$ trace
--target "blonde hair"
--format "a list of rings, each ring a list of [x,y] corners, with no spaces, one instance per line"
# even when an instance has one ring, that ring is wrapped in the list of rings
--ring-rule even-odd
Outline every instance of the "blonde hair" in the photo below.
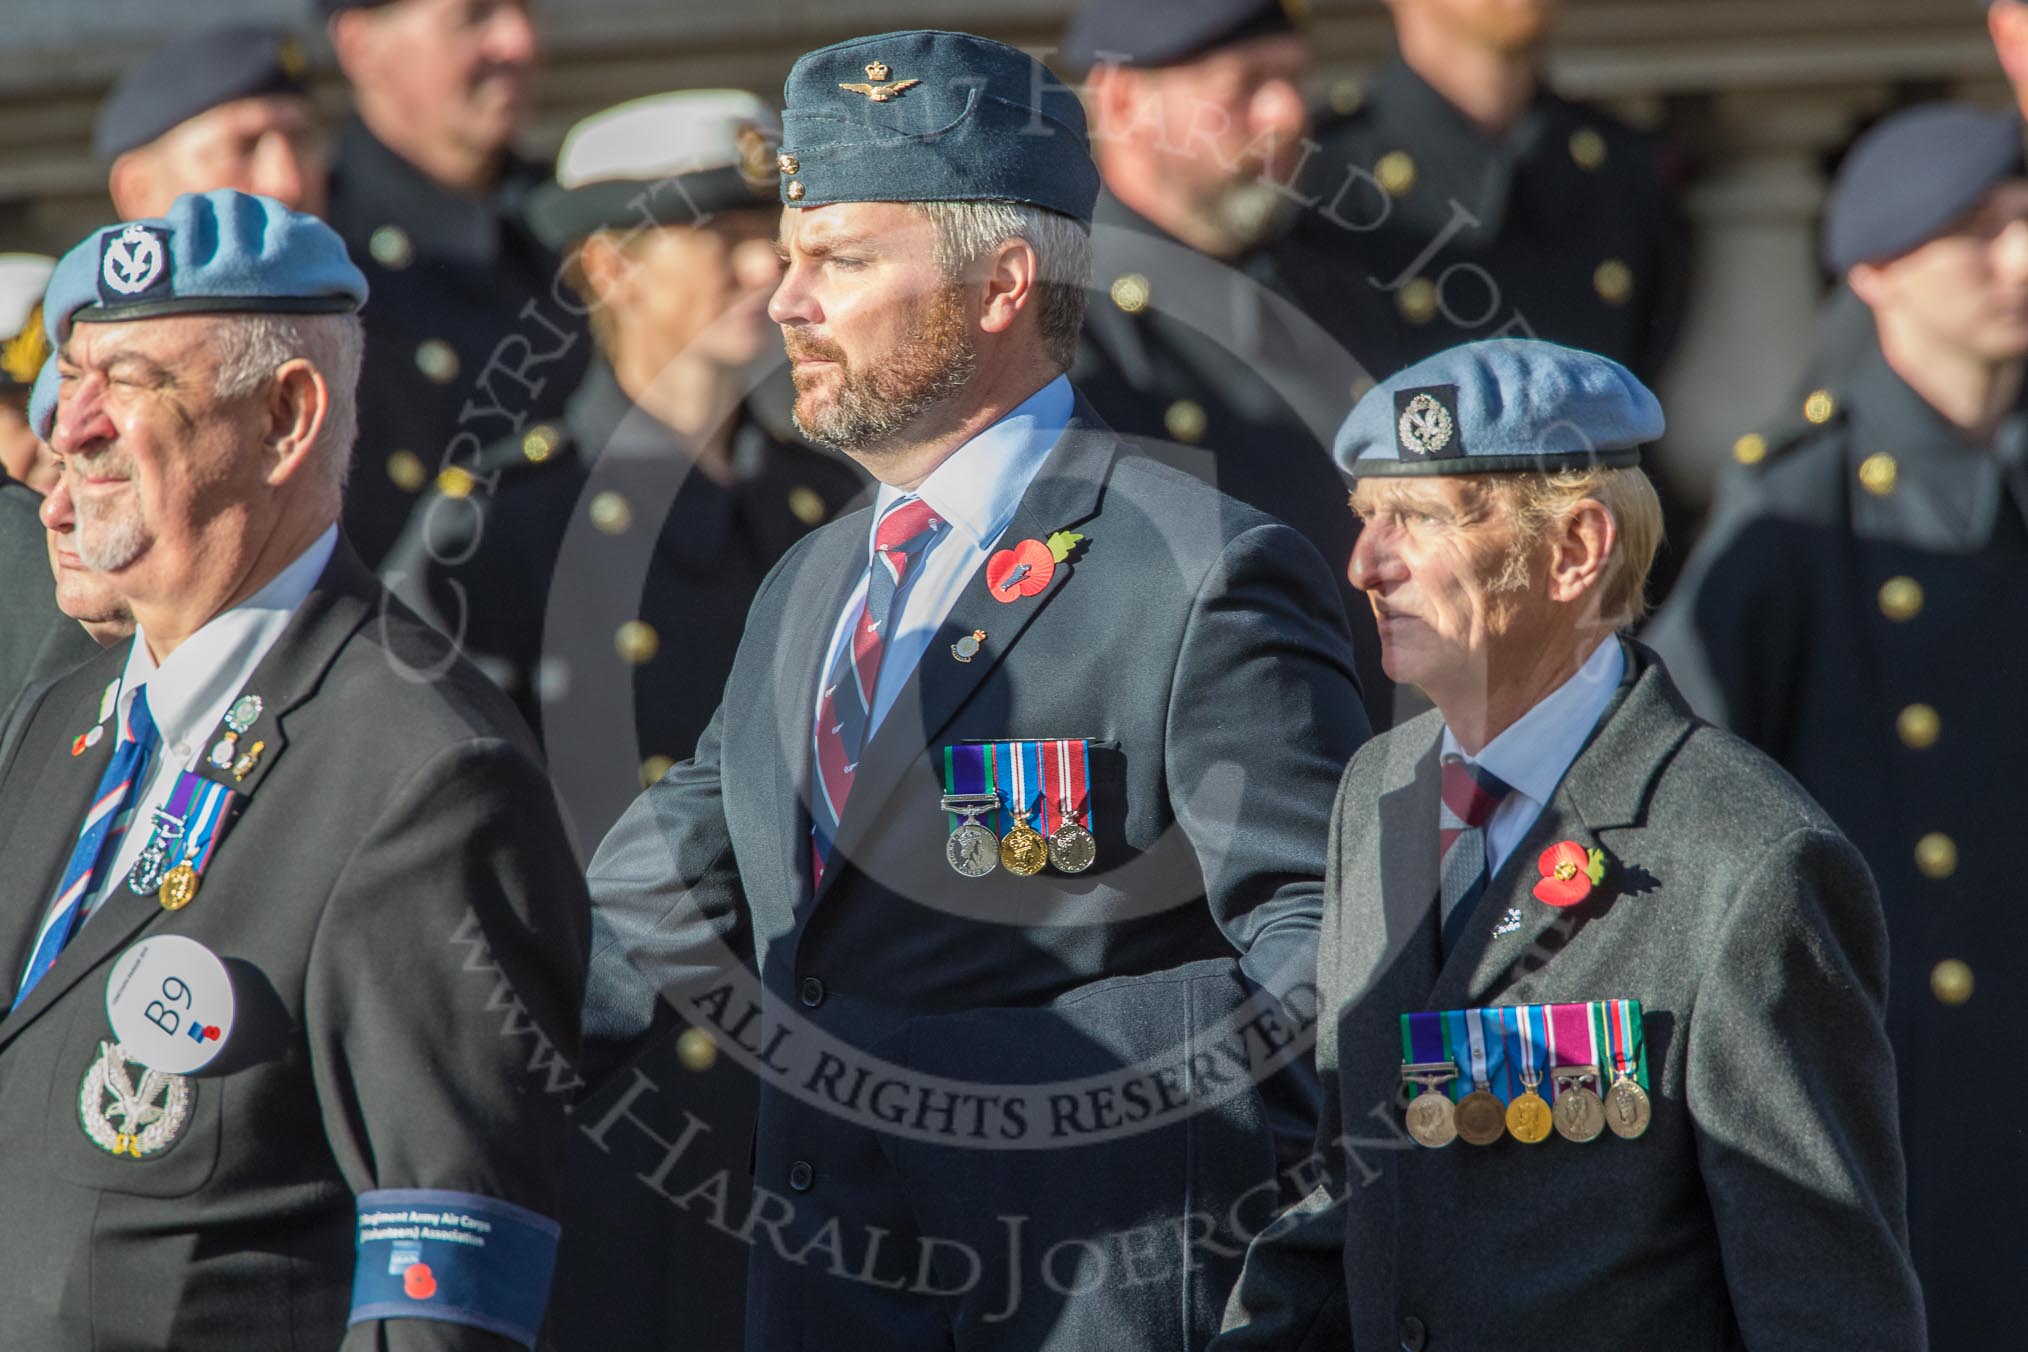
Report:
[[[1532,552],[1577,503],[1589,498],[1602,504],[1615,524],[1615,541],[1600,582],[1600,619],[1617,630],[1629,628],[1647,614],[1649,605],[1644,586],[1664,536],[1661,508],[1655,487],[1640,468],[1594,468],[1541,473],[1489,476],[1509,508],[1517,530],[1516,555]]]

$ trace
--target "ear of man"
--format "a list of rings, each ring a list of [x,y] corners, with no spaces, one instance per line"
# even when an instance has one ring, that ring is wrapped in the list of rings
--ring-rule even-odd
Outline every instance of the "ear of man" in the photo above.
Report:
[[[323,374],[306,359],[295,358],[279,366],[265,396],[265,426],[262,442],[266,481],[277,488],[313,471],[318,439],[330,410],[330,390]]]
[[[1595,603],[1617,536],[1617,528],[1609,510],[1595,499],[1585,498],[1572,505],[1551,529],[1549,543],[1548,595],[1552,600],[1564,603],[1578,602],[1589,594]]]
[[[1036,321],[1039,282],[1039,260],[1034,248],[1024,240],[1014,239],[1002,242],[980,260],[975,274],[981,287],[977,323],[982,331],[991,334],[1011,333],[1026,313],[1032,326]]]

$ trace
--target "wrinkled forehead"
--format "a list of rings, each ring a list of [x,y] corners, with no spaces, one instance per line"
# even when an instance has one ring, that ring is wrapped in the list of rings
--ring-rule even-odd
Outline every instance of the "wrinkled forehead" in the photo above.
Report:
[[[215,342],[222,317],[214,315],[181,315],[101,324],[75,323],[69,337],[59,349],[59,360],[83,372],[105,371],[118,362],[144,360],[168,370],[208,368],[215,360]]]
[[[1352,490],[1352,506],[1364,515],[1384,511],[1422,511],[1475,512],[1496,506],[1502,499],[1493,474],[1470,475],[1400,476],[1361,477]]]

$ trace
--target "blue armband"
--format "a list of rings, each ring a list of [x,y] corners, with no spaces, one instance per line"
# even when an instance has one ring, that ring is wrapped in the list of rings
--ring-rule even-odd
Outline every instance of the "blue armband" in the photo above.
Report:
[[[356,1266],[349,1324],[399,1318],[431,1319],[473,1326],[510,1338],[532,1349],[545,1312],[560,1230],[557,1222],[519,1206],[489,1197],[447,1190],[391,1189],[366,1192],[357,1197]]]

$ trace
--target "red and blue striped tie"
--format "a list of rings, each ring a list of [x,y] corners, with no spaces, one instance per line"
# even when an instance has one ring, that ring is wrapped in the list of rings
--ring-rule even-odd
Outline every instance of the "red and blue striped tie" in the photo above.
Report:
[[[1445,757],[1442,767],[1440,822],[1440,943],[1444,954],[1454,947],[1489,881],[1485,828],[1495,811],[1512,791],[1510,786],[1487,770],[1453,755]]]
[[[97,889],[132,818],[137,789],[159,738],[143,689],[136,693],[75,845],[58,892],[43,925],[13,1003],[17,1008],[44,976],[81,925],[87,901]]]
[[[815,731],[815,782],[812,797],[812,882],[819,885],[849,796],[868,729],[889,625],[899,593],[914,574],[942,521],[926,503],[910,496],[895,503],[878,524],[865,599],[831,667],[819,700]]]

